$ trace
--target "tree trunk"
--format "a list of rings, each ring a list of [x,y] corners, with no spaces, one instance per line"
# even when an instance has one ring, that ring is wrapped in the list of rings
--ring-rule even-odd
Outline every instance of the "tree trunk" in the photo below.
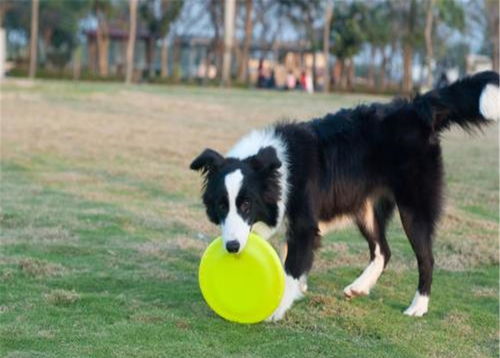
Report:
[[[387,58],[386,49],[383,47],[381,48],[382,60],[379,75],[379,86],[381,91],[384,91],[386,87],[386,76],[387,62]]]
[[[329,1],[327,5],[325,12],[325,22],[323,32],[323,55],[325,63],[324,74],[324,82],[323,91],[327,94],[330,90],[330,81],[331,83],[329,62],[330,56],[330,46],[331,24],[333,16],[333,2]]]
[[[347,71],[347,87],[349,91],[352,91],[354,87],[355,69],[353,59],[352,57],[348,59],[348,67],[346,73]]]
[[[155,70],[154,66],[156,41],[156,39],[153,35],[148,38],[148,75],[149,79],[153,79],[155,76]]]
[[[41,49],[40,58],[42,59],[39,61],[43,61],[44,67],[47,67],[48,57],[48,51],[50,47],[52,38],[53,32],[52,28],[48,28],[43,31],[42,36],[43,45]]]
[[[167,78],[169,74],[168,65],[168,42],[165,37],[162,41],[161,54],[161,78],[165,79]]]
[[[132,83],[133,79],[134,61],[134,53],[136,38],[137,14],[137,6],[138,0],[129,0],[130,23],[127,49],[126,68],[126,78],[125,82],[128,84]]]
[[[82,51],[81,46],[79,46],[74,49],[73,54],[73,59],[72,63],[73,67],[73,80],[78,80],[80,79],[81,71],[81,57]]]
[[[106,18],[104,13],[98,11],[98,25],[96,33],[97,48],[98,60],[98,64],[99,74],[103,77],[107,77],[109,73],[109,65],[108,61],[109,57],[109,30]]]
[[[368,85],[370,89],[374,89],[375,85],[375,65],[374,61],[376,54],[376,47],[372,44],[370,47],[371,52],[369,65],[367,79]]]
[[[212,0],[208,2],[208,10],[210,14],[211,22],[214,30],[214,34],[209,51],[208,58],[212,56],[214,57],[214,62],[216,70],[216,77],[219,77],[221,72],[222,58],[222,47],[220,43],[220,35],[218,10],[217,7],[223,4],[216,0]]]
[[[337,60],[339,71],[339,87],[341,90],[345,90],[347,87],[346,59],[339,59]]]
[[[427,74],[425,84],[427,88],[432,88],[433,84],[433,46],[432,39],[433,17],[433,11],[435,0],[427,0],[426,20],[424,33],[425,37],[426,54],[425,61],[425,65]]]
[[[222,71],[222,80],[221,84],[224,86],[230,86],[231,82],[231,61],[234,38],[235,9],[235,0],[225,0],[224,13],[224,53]]]
[[[490,36],[492,44],[492,56],[493,70],[500,73],[499,52],[499,44],[500,40],[499,35],[500,30],[499,19],[499,5],[500,5],[498,0],[490,0],[486,2],[487,17],[488,23],[488,27],[490,32]]]
[[[409,43],[405,43],[403,50],[403,92],[407,93],[407,94],[411,92],[413,87],[412,69],[413,65],[413,47]]]
[[[241,59],[239,64],[238,79],[241,82],[247,82],[248,78],[248,69],[249,51],[252,39],[253,29],[252,13],[253,11],[253,0],[246,0],[245,5],[245,37],[242,50]]]
[[[204,64],[205,68],[203,80],[203,85],[207,85],[209,78],[209,70],[211,63],[211,52],[209,48],[207,48],[204,60],[205,66]]]
[[[37,59],[38,32],[39,12],[39,0],[32,0],[31,23],[31,27],[30,50],[30,58],[29,77],[33,79],[36,75]]]
[[[315,35],[313,25],[314,20],[310,9],[307,13],[306,22],[307,22],[306,26],[307,36],[309,38],[310,44],[310,49],[312,56],[312,79],[314,91],[316,89],[317,79],[316,67],[315,44]]]
[[[408,27],[406,37],[403,48],[403,59],[404,63],[403,67],[404,71],[403,78],[403,92],[408,94],[412,92],[413,86],[412,68],[413,66],[413,52],[415,25],[417,7],[416,0],[411,0],[410,7],[408,14]]]
[[[173,75],[174,81],[178,82],[182,78],[181,67],[181,40],[178,36],[174,39],[173,54]]]

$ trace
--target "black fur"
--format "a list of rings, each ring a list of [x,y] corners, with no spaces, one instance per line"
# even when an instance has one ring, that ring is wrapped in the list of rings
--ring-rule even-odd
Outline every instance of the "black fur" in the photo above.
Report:
[[[344,109],[309,122],[277,124],[274,128],[276,135],[286,144],[288,160],[288,195],[286,208],[288,252],[285,263],[286,272],[296,278],[307,272],[313,264],[313,253],[319,242],[319,224],[343,215],[351,216],[368,242],[372,260],[374,256],[375,243],[379,246],[386,265],[390,257],[390,250],[385,237],[386,226],[397,204],[404,228],[417,258],[419,273],[418,291],[426,296],[430,294],[434,261],[432,253],[432,236],[442,208],[443,170],[440,142],[441,132],[455,123],[468,130],[488,123],[479,110],[479,97],[487,84],[499,85],[499,75],[494,72],[484,72],[459,81],[447,87],[429,92],[410,100],[397,99],[387,104],[362,105],[352,109]],[[252,201],[254,213],[249,222],[264,221],[272,226],[276,224],[276,202],[281,195],[278,184],[276,155],[265,148],[263,156],[270,165],[259,175],[259,165],[252,164],[258,155],[242,160],[228,158],[216,173],[208,171],[207,184],[203,197],[210,219],[217,223],[217,214],[211,213],[214,197],[220,198],[217,192],[224,174],[237,167],[246,173],[251,184],[244,187],[255,189],[246,194]],[[370,210],[370,204],[373,209],[374,223],[367,223],[366,210]]]

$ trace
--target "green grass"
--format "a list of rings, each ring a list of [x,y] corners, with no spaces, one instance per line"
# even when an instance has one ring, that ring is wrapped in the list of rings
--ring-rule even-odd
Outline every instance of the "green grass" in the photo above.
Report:
[[[429,314],[422,318],[408,318],[401,313],[412,299],[417,279],[415,259],[396,216],[387,233],[394,257],[370,296],[346,302],[341,290],[357,276],[368,260],[367,244],[352,227],[325,237],[310,278],[307,297],[295,305],[281,322],[250,325],[231,324],[218,317],[205,305],[196,283],[199,257],[217,230],[207,222],[199,197],[201,179],[187,168],[191,159],[207,146],[224,151],[244,132],[282,118],[307,119],[338,108],[381,98],[343,95],[315,95],[193,87],[139,86],[124,87],[118,84],[8,81],[2,88],[2,131],[0,239],[0,357],[422,357],[498,357],[498,127],[487,128],[484,133],[470,137],[457,130],[445,134],[443,142],[447,182],[447,206],[435,240],[436,268]]]

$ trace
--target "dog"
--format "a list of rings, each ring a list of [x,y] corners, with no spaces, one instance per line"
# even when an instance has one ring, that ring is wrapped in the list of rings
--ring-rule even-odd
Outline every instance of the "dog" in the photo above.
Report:
[[[339,111],[307,122],[283,122],[261,130],[256,130],[244,137],[224,156],[211,149],[206,149],[191,163],[190,168],[202,172],[204,179],[202,198],[209,220],[221,228],[224,245],[228,253],[237,254],[244,250],[249,233],[253,230],[269,239],[282,225],[286,226],[287,255],[284,261],[285,277],[285,293],[279,306],[268,320],[280,320],[294,302],[302,297],[307,288],[307,275],[313,264],[314,252],[319,246],[321,236],[336,222],[348,219],[355,223],[368,243],[370,262],[360,276],[344,289],[344,295],[349,299],[357,296],[368,295],[389,261],[391,252],[386,239],[386,227],[397,205],[403,228],[417,258],[419,278],[415,296],[404,314],[417,317],[427,314],[431,289],[434,260],[432,250],[433,235],[442,209],[443,185],[443,167],[440,143],[441,133],[455,124],[468,131],[500,119],[499,73],[487,71],[460,80],[446,87],[430,91],[411,100],[397,99],[385,104],[377,103]]]

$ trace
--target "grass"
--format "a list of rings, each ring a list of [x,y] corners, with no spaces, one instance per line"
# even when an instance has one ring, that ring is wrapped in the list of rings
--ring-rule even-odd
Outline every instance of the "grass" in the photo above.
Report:
[[[498,357],[498,280],[498,127],[493,126],[471,138],[457,130],[446,133],[443,140],[447,183],[447,206],[435,240],[436,267],[430,313],[420,320],[401,315],[412,298],[417,280],[415,258],[396,218],[390,227],[388,235],[394,258],[370,296],[348,302],[342,298],[342,289],[355,278],[369,259],[366,244],[354,228],[327,235],[310,276],[308,296],[296,305],[281,322],[246,325],[229,324],[212,313],[202,299],[197,284],[197,267],[201,253],[217,231],[207,221],[199,199],[200,177],[187,169],[191,159],[207,146],[225,152],[240,135],[255,127],[286,118],[307,119],[346,106],[382,98],[345,95],[306,95],[294,93],[159,86],[123,86],[114,84],[9,81],[2,86],[0,253],[0,357],[271,357]]]

